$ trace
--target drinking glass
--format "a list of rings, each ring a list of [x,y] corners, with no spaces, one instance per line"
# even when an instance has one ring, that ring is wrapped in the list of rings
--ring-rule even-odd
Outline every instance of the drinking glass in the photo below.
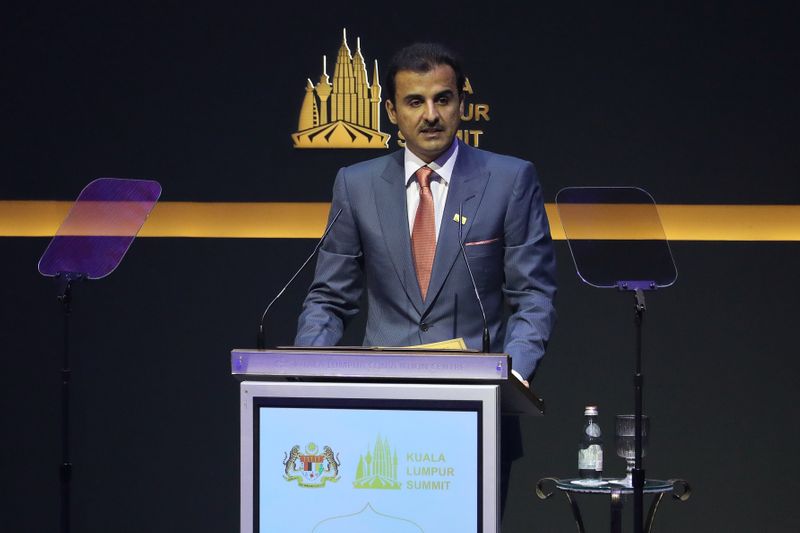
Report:
[[[618,482],[628,487],[632,487],[632,472],[635,466],[635,415],[631,414],[626,414],[622,415],[616,415],[615,434],[616,455],[626,460],[626,477]],[[642,457],[646,455],[649,433],[649,419],[647,415],[642,415]]]

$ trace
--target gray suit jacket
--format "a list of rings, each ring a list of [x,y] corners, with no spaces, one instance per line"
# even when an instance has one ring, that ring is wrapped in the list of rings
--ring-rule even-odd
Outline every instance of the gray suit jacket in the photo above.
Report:
[[[412,259],[406,203],[403,150],[339,170],[334,186],[331,215],[343,211],[320,249],[315,276],[299,318],[296,346],[333,346],[340,340],[347,320],[356,314],[363,289],[367,290],[368,313],[364,346],[403,346],[463,337],[469,348],[480,349],[483,325],[477,301],[459,248],[457,215],[462,204],[465,221],[462,230],[465,247],[487,315],[493,351],[511,354],[514,369],[526,378],[532,375],[544,352],[556,316],[552,302],[556,290],[554,254],[541,191],[534,166],[525,161],[472,148],[462,142],[451,179],[439,235],[427,298],[423,302]]]

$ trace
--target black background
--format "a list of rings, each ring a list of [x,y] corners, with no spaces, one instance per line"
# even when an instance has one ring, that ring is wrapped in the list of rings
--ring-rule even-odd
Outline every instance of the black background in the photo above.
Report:
[[[162,201],[328,201],[336,168],[383,152],[366,150],[298,150],[291,147],[306,79],[318,80],[322,54],[328,54],[330,76],[344,26],[352,50],[359,35],[366,60],[385,67],[393,50],[413,40],[443,40],[462,54],[475,93],[470,101],[489,104],[491,122],[465,125],[485,130],[480,146],[536,161],[549,203],[561,187],[572,185],[640,185],[663,204],[796,204],[799,198],[797,9],[776,3],[688,2],[613,7],[567,2],[537,6],[393,4],[222,5],[208,2],[30,3],[4,7],[0,30],[2,126],[0,200],[74,199],[85,183],[98,176],[150,177],[163,183]],[[229,370],[229,349],[253,346],[259,312],[314,245],[310,240],[147,238],[136,241],[121,267],[110,278],[77,286],[74,319],[74,522],[76,531],[236,531],[238,527],[238,387]],[[793,531],[796,467],[796,288],[800,250],[795,242],[674,242],[672,246],[680,276],[675,287],[649,294],[645,330],[645,409],[653,420],[648,476],[686,478],[696,490],[688,503],[664,503],[656,522],[660,531]],[[504,531],[572,531],[566,500],[539,501],[532,490],[539,477],[573,475],[583,405],[598,402],[606,437],[606,473],[621,473],[624,463],[612,454],[613,414],[632,411],[633,328],[631,296],[580,285],[564,242],[558,241],[560,321],[533,388],[548,402],[547,417],[522,421],[527,455],[515,465]],[[3,531],[56,531],[58,523],[60,313],[53,284],[34,269],[47,238],[1,238],[2,314],[0,320],[3,492],[0,502]],[[309,272],[273,310],[269,343],[290,343]],[[605,529],[605,501],[583,499],[592,531]],[[359,323],[355,323],[344,342],[359,342]]]

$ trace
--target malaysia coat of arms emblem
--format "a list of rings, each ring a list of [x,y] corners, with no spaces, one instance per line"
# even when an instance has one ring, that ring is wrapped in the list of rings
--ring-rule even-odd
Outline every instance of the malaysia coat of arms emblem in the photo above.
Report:
[[[310,488],[320,488],[325,486],[327,482],[335,482],[339,480],[339,455],[334,453],[331,447],[326,445],[320,450],[316,443],[310,442],[301,453],[300,445],[294,445],[289,452],[284,452],[284,480],[291,482],[297,481],[298,486]]]

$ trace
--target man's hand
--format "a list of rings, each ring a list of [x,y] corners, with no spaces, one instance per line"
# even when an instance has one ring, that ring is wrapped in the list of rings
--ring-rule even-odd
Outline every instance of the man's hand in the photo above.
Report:
[[[522,378],[522,376],[516,371],[512,369],[512,373],[526,388],[530,389],[530,385],[528,381]]]

